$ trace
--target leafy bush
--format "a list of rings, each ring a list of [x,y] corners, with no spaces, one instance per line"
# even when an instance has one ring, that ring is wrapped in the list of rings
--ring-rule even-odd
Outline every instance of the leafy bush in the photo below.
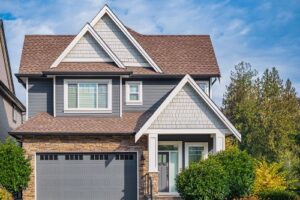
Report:
[[[229,192],[228,176],[226,171],[225,171],[220,163],[215,159],[208,159],[192,165],[188,168],[182,171],[176,179],[176,186],[179,193],[183,199],[191,199],[206,200],[208,199],[221,200],[225,199]]]
[[[297,194],[293,192],[289,191],[275,190],[265,190],[258,193],[258,195],[259,199],[262,200],[297,200],[298,198]]]
[[[254,193],[258,193],[265,190],[274,190],[278,191],[278,190],[282,191],[286,189],[288,184],[286,178],[286,172],[282,170],[282,164],[278,163],[273,163],[269,164],[265,161],[261,161],[257,163],[256,173],[256,177],[254,185]]]
[[[28,183],[30,179],[31,169],[30,165],[29,160],[25,158],[24,150],[19,146],[18,146],[16,142],[10,139],[7,139],[5,143],[0,143],[0,185],[4,187],[6,189],[11,193],[17,192],[21,190],[26,188]]]
[[[229,199],[245,197],[250,195],[252,191],[255,179],[255,162],[253,158],[249,154],[244,151],[240,151],[237,147],[233,147],[228,149],[213,156],[221,163],[225,170],[228,174],[229,178],[229,184],[230,192],[227,197]]]
[[[13,198],[12,194],[8,192],[5,188],[0,187],[0,200],[13,200]]]

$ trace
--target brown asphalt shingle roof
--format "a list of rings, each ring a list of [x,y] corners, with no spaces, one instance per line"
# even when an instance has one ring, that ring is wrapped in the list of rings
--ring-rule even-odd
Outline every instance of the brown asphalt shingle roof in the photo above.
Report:
[[[151,112],[125,112],[122,117],[117,116],[113,117],[100,117],[82,116],[74,117],[76,116],[68,117],[53,117],[52,115],[43,112],[38,114],[31,118],[26,122],[10,133],[12,135],[40,134],[61,134],[65,133],[72,134],[123,134],[127,135],[129,134],[133,134],[141,128],[141,127],[151,115]]]
[[[172,75],[183,75],[187,74],[196,75],[210,75],[219,76],[220,72],[209,35],[142,35],[130,29],[128,29],[132,35],[140,44],[161,69],[163,74]],[[41,74],[45,71],[92,72],[116,72],[129,71],[134,73],[132,74],[158,74],[150,68],[144,68],[128,67],[124,70],[119,68],[113,63],[62,63],[57,67],[53,69],[50,69],[51,64],[55,61],[72,40],[76,36],[72,35],[26,35],[25,37],[19,72],[21,74]]]

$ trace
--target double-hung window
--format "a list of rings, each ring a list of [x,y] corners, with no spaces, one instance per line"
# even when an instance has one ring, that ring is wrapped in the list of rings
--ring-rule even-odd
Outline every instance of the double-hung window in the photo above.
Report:
[[[127,81],[126,84],[126,104],[129,105],[141,105],[143,104],[142,89],[142,82],[140,81]]]
[[[100,80],[65,80],[64,85],[64,95],[65,93],[64,108],[65,112],[71,111],[72,112],[112,112],[112,86],[111,80],[102,79]]]

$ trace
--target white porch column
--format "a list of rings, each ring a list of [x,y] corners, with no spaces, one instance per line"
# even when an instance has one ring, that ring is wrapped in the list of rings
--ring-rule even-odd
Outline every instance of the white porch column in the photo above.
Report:
[[[225,134],[218,132],[214,135],[213,139],[214,137],[214,152],[216,153],[220,151],[225,150]]]
[[[149,168],[149,172],[158,172],[158,134],[149,134],[148,137],[148,145],[149,161],[148,160],[149,164],[148,166]]]

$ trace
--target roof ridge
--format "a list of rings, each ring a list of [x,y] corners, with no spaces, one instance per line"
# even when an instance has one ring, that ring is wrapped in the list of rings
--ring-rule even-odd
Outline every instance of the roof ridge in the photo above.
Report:
[[[32,37],[41,36],[45,37],[43,36],[48,37],[68,37],[75,36],[77,35],[67,34],[55,34],[57,35],[51,34],[26,34],[25,37]]]

